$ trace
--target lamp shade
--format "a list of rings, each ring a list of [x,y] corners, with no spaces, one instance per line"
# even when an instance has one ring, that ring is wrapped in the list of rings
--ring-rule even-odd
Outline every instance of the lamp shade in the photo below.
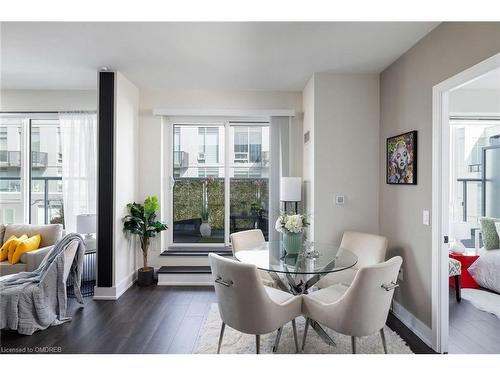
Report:
[[[452,223],[451,224],[451,230],[450,237],[457,240],[463,240],[470,239],[471,237],[471,226],[469,223],[465,222],[454,222]]]
[[[280,183],[280,201],[287,202],[297,202],[301,201],[302,193],[302,179],[299,177],[282,177]]]
[[[97,233],[96,232],[96,214],[79,214],[81,215],[77,215],[77,232],[81,234]]]

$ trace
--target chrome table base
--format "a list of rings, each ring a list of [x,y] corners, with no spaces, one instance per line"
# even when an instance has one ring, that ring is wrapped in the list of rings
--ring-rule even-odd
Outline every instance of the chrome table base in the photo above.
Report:
[[[299,279],[293,277],[290,273],[286,273],[286,277],[289,285],[287,286],[276,272],[269,272],[270,276],[274,280],[276,285],[282,290],[290,293],[294,295],[307,294],[309,289],[319,281],[322,275],[316,274],[306,281]],[[307,318],[302,346],[302,349],[304,349],[306,335],[309,324],[325,343],[331,346],[337,346],[334,341],[321,326],[318,322]],[[279,329],[277,334],[275,346],[273,348],[273,353],[276,350],[281,336],[281,329]],[[296,346],[298,345],[296,341]]]

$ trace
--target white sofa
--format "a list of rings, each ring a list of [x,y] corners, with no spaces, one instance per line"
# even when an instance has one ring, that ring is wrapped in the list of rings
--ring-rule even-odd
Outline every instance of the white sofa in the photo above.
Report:
[[[29,237],[40,233],[41,239],[40,248],[22,255],[19,263],[12,265],[7,260],[0,262],[0,276],[12,274],[25,271],[32,271],[36,269],[52,247],[62,236],[63,232],[63,228],[61,224],[38,225],[16,224],[10,224],[8,225],[0,224],[0,244],[3,244],[10,236],[15,235],[19,237],[25,233]]]

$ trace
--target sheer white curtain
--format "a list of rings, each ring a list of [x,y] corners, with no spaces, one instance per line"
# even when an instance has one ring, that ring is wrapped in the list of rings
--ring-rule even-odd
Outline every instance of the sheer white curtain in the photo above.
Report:
[[[272,116],[270,120],[270,170],[269,193],[270,204],[269,205],[269,241],[275,241],[279,239],[279,234],[274,228],[275,224],[280,212],[280,180],[281,176],[289,176],[289,135],[290,117],[286,116]]]
[[[62,165],[63,203],[65,228],[66,232],[76,232],[76,215],[81,214],[96,214],[97,178],[97,120],[96,113],[92,112],[65,112],[59,114],[61,131]]]

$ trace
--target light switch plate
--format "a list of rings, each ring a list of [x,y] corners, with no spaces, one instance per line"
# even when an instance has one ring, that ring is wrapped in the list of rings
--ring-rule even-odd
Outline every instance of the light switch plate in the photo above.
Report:
[[[426,226],[430,225],[430,215],[428,210],[423,210],[423,215],[422,219],[423,221],[423,225],[428,225]]]
[[[345,196],[341,195],[337,195],[336,197],[335,195],[335,203],[338,205],[343,205],[345,202]]]

